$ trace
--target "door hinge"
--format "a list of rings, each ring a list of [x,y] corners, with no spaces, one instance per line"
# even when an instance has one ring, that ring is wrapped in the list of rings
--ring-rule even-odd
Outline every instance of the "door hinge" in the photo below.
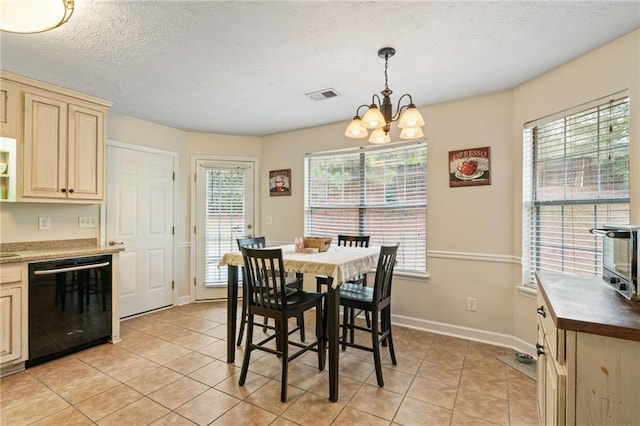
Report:
[[[172,281],[172,290],[175,289],[175,283],[176,282]]]
[[[172,226],[172,235],[175,235],[175,226]]]
[[[194,182],[197,182],[197,174],[194,173],[193,177],[194,175]]]
[[[172,175],[172,180],[175,181],[175,172],[173,172]]]
[[[194,225],[193,229],[193,233],[196,234],[196,226]]]
[[[194,276],[193,283],[195,287],[196,285],[196,279]]]

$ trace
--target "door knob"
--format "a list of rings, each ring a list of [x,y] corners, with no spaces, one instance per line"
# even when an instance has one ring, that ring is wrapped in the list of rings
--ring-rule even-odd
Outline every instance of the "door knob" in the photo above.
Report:
[[[109,246],[123,245],[125,243],[123,242],[119,242],[111,240],[109,240],[108,243]]]

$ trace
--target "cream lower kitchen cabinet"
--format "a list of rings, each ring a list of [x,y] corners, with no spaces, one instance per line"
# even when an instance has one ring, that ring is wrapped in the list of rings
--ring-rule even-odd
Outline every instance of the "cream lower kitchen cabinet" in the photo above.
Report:
[[[23,187],[22,198],[103,201],[104,174],[104,123],[105,109],[97,109],[72,103],[67,97],[39,92],[25,91],[24,96]]]
[[[539,292],[538,295],[538,341],[537,345],[538,355],[537,365],[538,369],[537,393],[538,397],[538,412],[541,425],[555,425],[562,426],[566,424],[565,400],[566,396],[566,372],[560,361],[564,364],[564,332],[557,330],[550,319],[549,310]],[[560,345],[557,344],[560,339]]]
[[[15,363],[22,363],[27,357],[26,341],[26,311],[25,307],[27,294],[26,289],[26,284],[23,280],[23,275],[26,268],[23,264],[12,264],[10,265],[0,265],[0,367],[3,374],[7,370],[11,370],[11,366]]]
[[[606,286],[600,278],[548,272],[537,274],[538,284],[538,406],[541,425],[637,425],[640,418],[640,313],[640,305],[626,300],[612,289]]]

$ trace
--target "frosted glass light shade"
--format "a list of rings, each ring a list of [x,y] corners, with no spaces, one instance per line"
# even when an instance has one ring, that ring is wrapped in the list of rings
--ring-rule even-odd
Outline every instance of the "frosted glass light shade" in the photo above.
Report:
[[[345,131],[345,135],[350,138],[362,138],[367,137],[368,133],[367,129],[363,126],[362,121],[357,115],[350,123]]]
[[[398,127],[403,128],[420,127],[425,125],[425,122],[421,114],[412,103],[403,113],[400,118],[398,125]]]
[[[423,137],[424,135],[421,127],[411,127],[413,128],[408,128],[402,129],[402,130],[399,136],[402,139],[415,139]]]
[[[390,138],[389,135],[384,132],[383,128],[379,128],[375,130],[374,130],[371,135],[369,139],[369,142],[375,144],[382,144],[390,142]]]
[[[380,111],[375,104],[372,104],[367,111],[363,117],[362,121],[364,122],[364,126],[370,129],[374,129],[382,126],[386,123],[384,117]]]
[[[0,30],[8,32],[21,33],[38,33],[53,29],[67,22],[74,10],[74,0],[2,0],[0,3]]]

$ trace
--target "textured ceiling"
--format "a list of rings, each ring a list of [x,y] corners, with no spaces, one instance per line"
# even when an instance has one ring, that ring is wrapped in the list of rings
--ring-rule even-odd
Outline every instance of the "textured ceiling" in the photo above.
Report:
[[[76,9],[68,24],[47,33],[28,35],[0,33],[1,69],[114,101],[113,111],[189,131],[246,135],[266,135],[351,119],[358,105],[370,102],[371,96],[384,88],[384,61],[377,56],[377,49],[392,45],[398,53],[389,61],[389,85],[394,103],[402,93],[410,93],[418,106],[509,89],[640,27],[640,2],[430,2],[263,1],[259,2],[187,1],[114,1],[76,0]],[[333,88],[342,96],[321,101],[310,101],[304,94],[327,88]]]

